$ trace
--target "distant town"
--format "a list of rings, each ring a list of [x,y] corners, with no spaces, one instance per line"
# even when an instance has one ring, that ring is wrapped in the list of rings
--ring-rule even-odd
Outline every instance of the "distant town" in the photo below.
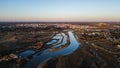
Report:
[[[101,22],[101,23],[82,24],[76,23],[63,23],[59,24],[55,23],[48,24],[38,23],[11,23],[7,24],[3,23],[0,24],[0,68],[119,68],[120,66],[120,25],[119,23],[115,24]]]

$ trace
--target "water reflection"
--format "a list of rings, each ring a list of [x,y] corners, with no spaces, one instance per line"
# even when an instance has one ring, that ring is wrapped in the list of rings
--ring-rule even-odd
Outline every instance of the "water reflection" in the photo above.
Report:
[[[25,58],[30,55],[36,52],[32,50],[27,50],[23,52],[18,55],[19,56],[23,58]]]
[[[59,50],[58,50],[51,52],[49,50],[50,48],[45,50],[39,55],[35,54],[31,60],[26,64],[24,68],[36,68],[39,64],[48,59],[53,57],[58,56],[66,55],[71,53],[77,49],[79,44],[72,33],[73,32],[68,32],[69,37],[70,41],[70,45],[66,47]],[[63,33],[63,35],[64,35],[64,34]],[[65,41],[65,40],[64,39],[64,41]]]

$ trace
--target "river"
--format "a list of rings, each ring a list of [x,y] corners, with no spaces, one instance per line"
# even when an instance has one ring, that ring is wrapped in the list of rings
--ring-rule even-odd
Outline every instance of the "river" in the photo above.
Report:
[[[67,46],[63,48],[53,51],[48,51],[52,48],[45,49],[44,52],[43,50],[41,54],[38,53],[32,56],[32,60],[31,58],[30,61],[27,62],[23,68],[38,68],[36,67],[44,61],[53,57],[60,56],[68,55],[69,54],[73,52],[78,48],[79,44],[71,31],[69,31],[68,34],[70,40],[70,44]],[[60,44],[65,44],[66,43],[66,39],[65,41],[66,37],[66,36],[63,32],[62,34],[65,38],[64,38],[62,43]],[[55,46],[59,47],[57,46],[63,46],[59,44]],[[55,47],[54,45],[53,48]]]

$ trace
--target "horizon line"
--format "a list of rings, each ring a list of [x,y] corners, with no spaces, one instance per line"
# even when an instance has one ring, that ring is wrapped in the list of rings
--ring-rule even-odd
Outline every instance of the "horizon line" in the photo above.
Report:
[[[0,24],[90,24],[99,23],[103,23],[116,24],[120,24],[120,22],[116,21],[118,22],[114,21],[109,22],[103,21],[99,21],[93,22],[95,21],[91,22],[93,21],[87,22],[88,21],[84,22],[86,21],[80,22],[58,22],[60,21],[56,22],[50,22],[52,21],[48,22],[44,22],[40,21],[42,22],[30,21],[12,21],[14,22],[10,21],[0,21]]]

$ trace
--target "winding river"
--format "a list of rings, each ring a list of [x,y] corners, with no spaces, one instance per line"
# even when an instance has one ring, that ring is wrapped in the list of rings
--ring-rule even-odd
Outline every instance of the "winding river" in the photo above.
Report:
[[[63,48],[53,51],[48,51],[52,48],[49,48],[45,50],[40,54],[36,54],[32,56],[32,60],[31,58],[30,61],[27,62],[23,68],[37,68],[39,64],[48,59],[53,58],[51,57],[62,56],[67,55],[73,52],[78,48],[79,44],[74,36],[72,32],[69,31],[68,34],[70,40],[70,44],[67,46]],[[63,32],[62,34],[64,38],[62,42],[61,43],[61,44],[65,44],[66,42],[66,37],[67,37]],[[59,44],[55,46],[52,47],[54,48],[59,46],[63,46]]]

